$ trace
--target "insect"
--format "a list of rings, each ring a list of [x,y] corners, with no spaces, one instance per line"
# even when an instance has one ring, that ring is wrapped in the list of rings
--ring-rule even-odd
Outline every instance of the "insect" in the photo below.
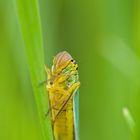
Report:
[[[80,85],[78,71],[78,66],[76,62],[68,52],[64,51],[59,53],[54,57],[53,62],[52,68],[50,69],[47,67],[45,67],[48,77],[46,88],[47,88],[49,97],[49,103],[50,107],[48,112],[51,114],[52,129],[53,131],[54,140],[78,140],[79,136],[78,133],[79,126],[78,125],[78,108],[79,110],[78,103],[78,89]]]

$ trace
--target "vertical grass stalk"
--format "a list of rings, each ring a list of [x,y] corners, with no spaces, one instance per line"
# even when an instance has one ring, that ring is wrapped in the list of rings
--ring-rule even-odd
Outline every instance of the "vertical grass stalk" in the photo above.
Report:
[[[25,47],[25,51],[27,56],[27,63],[28,63],[31,80],[35,96],[38,110],[41,124],[44,137],[44,140],[52,140],[52,137],[51,126],[49,118],[45,118],[45,113],[47,112],[48,108],[48,102],[44,86],[39,86],[39,82],[44,80],[45,79],[44,67],[44,63],[43,46],[40,18],[38,1],[36,0],[16,0],[17,13],[18,15],[19,24]]]
[[[123,108],[123,114],[126,121],[132,133],[134,133],[136,128],[134,127],[136,127],[135,122],[131,114],[128,109],[129,108],[124,107],[126,108]]]

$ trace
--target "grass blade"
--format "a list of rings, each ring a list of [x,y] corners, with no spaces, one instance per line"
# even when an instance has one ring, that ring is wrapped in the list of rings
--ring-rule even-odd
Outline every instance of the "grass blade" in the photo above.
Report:
[[[27,61],[29,68],[30,75],[31,77],[31,81],[32,83],[35,96],[39,114],[41,124],[44,137],[44,140],[51,140],[52,138],[51,127],[50,120],[49,118],[45,118],[45,113],[47,112],[48,106],[47,98],[44,86],[39,86],[39,82],[44,80],[45,79],[44,66],[44,60],[43,49],[42,36],[40,20],[39,11],[38,1],[36,0],[16,0],[17,13],[18,15],[19,23],[25,46],[25,50],[27,57]]]
[[[136,125],[135,127],[135,122],[131,114],[128,109],[129,108],[124,107],[126,108],[123,108],[122,112],[123,110],[123,115],[132,133],[134,133],[135,129]]]

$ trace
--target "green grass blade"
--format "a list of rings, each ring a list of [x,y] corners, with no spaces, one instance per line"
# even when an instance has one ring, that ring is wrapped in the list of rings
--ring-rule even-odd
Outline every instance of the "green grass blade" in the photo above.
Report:
[[[122,112],[123,110],[123,115],[132,133],[134,133],[136,128],[134,127],[136,127],[135,122],[129,110],[127,109],[129,108],[124,107],[126,108],[123,108]]]
[[[25,50],[27,57],[27,61],[29,66],[29,70],[33,87],[34,92],[37,104],[40,120],[44,137],[44,140],[51,140],[52,138],[51,126],[50,122],[50,118],[45,118],[45,113],[47,112],[48,106],[47,97],[44,86],[39,86],[39,82],[44,80],[45,79],[44,66],[44,60],[43,49],[42,36],[40,20],[39,11],[38,1],[36,0],[16,0],[17,14],[18,14],[19,24],[23,38],[25,46]]]

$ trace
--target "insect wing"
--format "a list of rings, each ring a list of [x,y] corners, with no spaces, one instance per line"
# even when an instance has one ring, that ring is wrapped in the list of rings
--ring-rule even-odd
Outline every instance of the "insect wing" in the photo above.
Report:
[[[74,113],[73,111],[74,115],[74,128],[75,140],[79,140],[79,91],[78,89],[74,97],[73,105]]]

